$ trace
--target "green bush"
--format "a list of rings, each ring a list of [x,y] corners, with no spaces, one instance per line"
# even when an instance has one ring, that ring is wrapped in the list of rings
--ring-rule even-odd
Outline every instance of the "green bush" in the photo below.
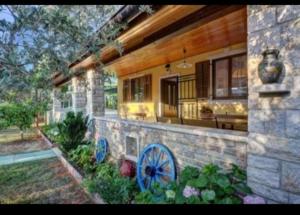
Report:
[[[42,132],[51,140],[51,142],[59,144],[62,142],[62,138],[59,132],[58,125],[60,123],[52,123],[48,125],[44,125],[42,128]]]
[[[192,204],[242,204],[242,197],[252,193],[250,188],[246,184],[246,172],[234,164],[229,171],[225,171],[213,164],[207,164],[200,170],[196,168],[188,166],[180,173],[179,183],[173,182],[164,187],[159,187],[159,185],[155,185],[154,191],[148,191],[138,194],[135,199],[136,203],[147,204],[163,203]]]
[[[95,170],[96,166],[95,163],[95,159],[94,155],[95,145],[92,143],[91,143],[84,145],[80,145],[75,149],[70,151],[68,155],[69,155],[70,159],[73,161],[87,173],[91,173]]]
[[[15,126],[19,128],[21,132],[21,137],[23,140],[23,134],[25,130],[30,128],[34,120],[34,114],[30,106],[25,104],[17,103],[5,103],[0,105],[0,117],[1,115],[0,122],[0,129],[4,129],[9,127],[11,126]]]
[[[88,119],[87,116],[84,120],[82,112],[80,112],[76,114],[73,112],[68,112],[65,119],[64,119],[62,123],[57,124],[60,136],[61,136],[61,144],[64,150],[67,152],[78,147],[78,145],[84,144],[86,143],[84,140],[85,134],[87,130],[87,123]]]
[[[128,177],[122,177],[119,173],[118,168],[112,164],[104,163],[105,164],[100,164],[97,168],[96,172],[96,176],[92,179],[85,181],[85,186],[88,188],[89,192],[98,193],[102,197],[104,201],[110,204],[126,204],[131,203],[134,197],[137,192],[138,188],[135,180]]]

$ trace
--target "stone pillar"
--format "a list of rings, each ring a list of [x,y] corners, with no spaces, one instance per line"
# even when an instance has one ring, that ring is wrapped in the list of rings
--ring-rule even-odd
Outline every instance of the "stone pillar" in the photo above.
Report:
[[[103,70],[102,70],[98,67],[94,69],[89,69],[87,72],[87,81],[88,85],[87,94],[87,104],[86,108],[91,117],[95,117],[104,116],[105,114],[105,106],[104,89],[104,85]]]
[[[56,122],[60,120],[61,118],[61,102],[58,98],[58,93],[59,89],[55,88],[54,88],[52,92],[53,103],[52,104],[52,119]]]
[[[98,139],[100,133],[103,133],[99,131],[100,126],[100,121],[94,120],[95,118],[94,117],[104,116],[105,114],[105,110],[104,85],[103,70],[100,70],[100,68],[92,68],[87,71],[87,81],[88,85],[87,90],[87,103],[86,107],[90,122],[89,121],[88,132],[88,139]],[[96,133],[95,132],[97,131],[97,135],[95,135]]]
[[[86,116],[86,105],[87,101],[86,96],[85,79],[85,77],[84,76],[78,77],[76,76],[72,78],[72,101],[73,111],[76,112],[82,112],[84,116],[85,114]]]
[[[248,154],[247,163],[248,184],[255,193],[267,199],[268,203],[280,202],[281,203],[300,203],[300,39],[300,5],[251,5],[247,7],[248,17],[248,74],[249,98],[248,102],[249,114],[249,131],[248,146],[247,150]],[[275,94],[267,96],[260,96],[259,91],[263,85],[258,76],[257,67],[262,58],[261,53],[267,46],[270,48],[277,48],[280,52],[280,58],[284,64],[284,68],[283,73],[278,84],[269,85],[271,89],[283,88],[291,92],[288,94]]]

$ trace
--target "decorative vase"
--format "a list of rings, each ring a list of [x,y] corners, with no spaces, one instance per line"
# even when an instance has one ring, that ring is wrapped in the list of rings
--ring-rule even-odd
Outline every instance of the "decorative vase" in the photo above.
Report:
[[[135,176],[135,166],[133,162],[128,160],[123,160],[121,164],[120,171],[120,172],[122,176],[133,177]]]
[[[281,74],[283,66],[282,62],[278,60],[279,50],[275,49],[267,49],[262,53],[263,57],[263,60],[259,63],[258,68],[258,74],[263,84],[267,84],[274,83],[278,82],[278,80]]]

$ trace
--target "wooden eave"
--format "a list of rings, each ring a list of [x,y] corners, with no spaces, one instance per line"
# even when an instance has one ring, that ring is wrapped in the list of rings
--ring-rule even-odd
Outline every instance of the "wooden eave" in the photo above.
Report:
[[[124,55],[129,53],[142,47],[152,42],[151,40],[144,39],[150,36],[162,29],[195,12],[200,10],[205,5],[168,5],[164,6],[152,15],[142,14],[134,20],[132,20],[133,26],[132,26],[121,34],[117,39],[117,40],[123,44],[124,48]],[[75,75],[78,75],[77,71],[81,68],[88,69],[89,67],[93,67],[97,63],[94,55],[90,55],[83,60],[77,63],[70,68],[72,73]],[[112,47],[104,47],[102,51],[102,55],[100,57],[102,62],[106,64],[116,59],[120,58],[119,53]],[[53,84],[57,86],[69,80],[71,76],[65,77],[61,74],[53,80]]]

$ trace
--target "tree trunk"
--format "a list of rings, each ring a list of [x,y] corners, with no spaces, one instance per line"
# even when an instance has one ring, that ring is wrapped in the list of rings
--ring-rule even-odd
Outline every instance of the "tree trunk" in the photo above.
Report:
[[[36,128],[39,128],[39,123],[38,114],[36,117]]]
[[[36,128],[39,128],[39,124],[38,119],[39,114],[37,112],[36,115]],[[38,89],[35,89],[35,102],[38,102]]]
[[[21,140],[24,140],[24,132],[23,131],[19,132],[21,133]]]

